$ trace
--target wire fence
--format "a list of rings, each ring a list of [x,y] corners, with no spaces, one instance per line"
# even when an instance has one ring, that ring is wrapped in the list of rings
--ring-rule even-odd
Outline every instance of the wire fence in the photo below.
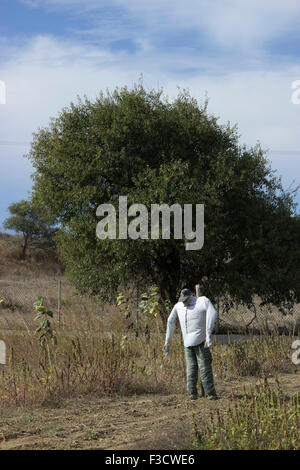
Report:
[[[59,326],[64,324],[70,315],[96,315],[101,316],[101,310],[95,298],[78,294],[72,285],[64,279],[44,277],[27,276],[26,279],[0,280],[0,328],[6,328],[8,324],[12,325],[16,313],[26,316],[34,316],[33,303],[39,297],[43,297],[47,308],[53,311],[54,318]],[[293,305],[285,315],[276,307],[261,307],[257,298],[251,309],[241,305],[229,306],[223,299],[218,299],[215,306],[219,312],[219,318],[215,329],[216,333],[237,332],[242,332],[250,329],[257,330],[265,329],[270,330],[275,328],[283,332],[294,332],[300,330],[300,304]],[[136,314],[138,322],[138,306]]]
[[[68,281],[57,278],[52,279],[40,277],[32,277],[28,276],[25,280],[0,280],[0,328],[13,327],[13,320],[20,320],[20,315],[27,319],[32,319],[35,313],[33,308],[33,304],[39,297],[43,297],[47,310],[53,311],[53,317],[58,326],[64,326],[65,320],[69,317],[84,316],[88,316],[92,314],[99,314],[99,308],[96,301],[93,297],[81,296]]]
[[[229,308],[220,300],[219,311],[219,330],[224,332],[228,331],[237,332],[253,330],[261,331],[262,330],[269,331],[275,329],[282,333],[297,332],[300,328],[300,304],[295,304],[291,306],[286,306],[284,312],[275,306],[260,306],[260,298],[255,298],[251,308],[241,305],[236,305]]]

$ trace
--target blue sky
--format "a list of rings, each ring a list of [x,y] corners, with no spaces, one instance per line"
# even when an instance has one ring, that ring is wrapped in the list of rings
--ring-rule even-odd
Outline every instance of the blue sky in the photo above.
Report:
[[[266,149],[273,168],[282,178],[285,189],[299,184],[300,146],[300,105],[291,103],[292,82],[300,79],[300,32],[299,28],[300,6],[298,0],[188,0],[184,2],[177,0],[62,0],[0,0],[0,80],[6,84],[6,104],[0,104],[0,173],[1,177],[0,224],[7,215],[7,205],[26,197],[31,188],[31,164],[22,156],[29,151],[32,134],[40,127],[47,126],[51,116],[56,116],[61,108],[85,94],[93,100],[100,91],[126,85],[130,87],[142,76],[145,88],[163,87],[165,93],[171,99],[177,95],[178,88],[188,88],[193,96],[202,102],[208,93],[210,112],[220,117],[220,123],[237,123],[241,135],[240,142],[250,146],[259,142]]]

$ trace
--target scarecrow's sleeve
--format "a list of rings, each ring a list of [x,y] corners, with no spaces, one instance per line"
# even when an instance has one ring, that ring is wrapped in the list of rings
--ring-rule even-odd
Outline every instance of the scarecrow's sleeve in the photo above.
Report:
[[[178,317],[176,306],[174,306],[168,318],[167,323],[167,327],[165,344],[168,345],[171,341],[175,330],[177,317]]]
[[[211,337],[215,322],[217,320],[218,314],[218,313],[209,299],[207,299],[206,321],[206,347],[210,347],[212,343],[212,341]]]

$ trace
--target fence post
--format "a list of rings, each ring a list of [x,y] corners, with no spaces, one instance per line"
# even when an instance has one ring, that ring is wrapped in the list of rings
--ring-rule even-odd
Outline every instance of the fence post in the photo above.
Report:
[[[195,287],[196,297],[200,297],[200,286],[198,283]],[[199,378],[201,391],[201,396],[204,397],[205,395],[205,394],[202,382],[201,383],[201,378]]]
[[[59,280],[58,283],[58,325],[60,328],[61,312],[61,280]]]

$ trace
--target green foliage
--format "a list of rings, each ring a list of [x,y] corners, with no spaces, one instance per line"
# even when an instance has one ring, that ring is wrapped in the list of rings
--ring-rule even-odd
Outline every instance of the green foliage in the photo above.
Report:
[[[166,306],[163,306],[159,288],[157,287],[152,287],[146,292],[141,295],[141,300],[139,303],[139,310],[143,315],[156,318],[158,315],[162,315],[163,309]],[[167,308],[169,310],[171,306],[168,303]]]
[[[131,315],[131,311],[129,299],[130,298],[126,297],[124,293],[120,291],[117,295],[117,306],[121,308],[126,319],[130,317]]]
[[[300,260],[299,237],[300,229],[299,218],[294,217],[293,193],[284,193],[279,179],[274,176],[262,149],[258,146],[248,149],[239,145],[236,127],[218,125],[217,118],[208,114],[206,101],[202,106],[184,90],[172,103],[161,92],[147,91],[141,86],[136,86],[131,90],[123,88],[105,96],[101,93],[95,102],[79,99],[77,104],[72,103],[50,122],[49,127],[39,130],[34,136],[29,157],[35,169],[34,190],[35,200],[39,201],[62,227],[56,239],[70,279],[81,292],[89,292],[107,300],[116,295],[116,290],[133,282],[146,289],[152,285],[158,285],[162,299],[175,302],[182,286],[200,284],[203,293],[213,299],[217,296],[228,296],[235,302],[251,305],[256,294],[264,303],[285,306],[300,299],[300,275],[297,266]],[[198,251],[185,251],[184,240],[145,239],[101,240],[96,238],[96,208],[103,203],[115,204],[118,219],[118,199],[119,195],[127,195],[129,205],[136,202],[145,204],[149,211],[152,203],[205,204],[205,241],[203,249]]]
[[[29,200],[22,200],[18,202],[11,204],[8,208],[11,214],[11,216],[4,221],[4,228],[11,230],[13,230],[18,233],[22,233],[24,241],[22,255],[25,257],[28,244],[43,238],[49,241],[51,240],[56,230],[53,227],[53,218],[50,217],[42,206],[35,201]]]
[[[164,302],[161,296],[160,289],[156,286],[151,286],[147,291],[142,293],[139,301],[137,307],[140,314],[146,317],[155,318],[158,316],[163,316],[164,311],[170,311],[171,305],[169,301]],[[117,306],[120,307],[126,319],[130,318],[131,314],[132,307],[132,302],[129,297],[125,295],[121,290],[117,294]]]
[[[122,350],[126,348],[126,345],[128,340],[128,336],[126,335],[122,335],[120,342],[120,346]]]
[[[35,332],[38,338],[40,344],[43,345],[47,339],[51,340],[55,344],[57,344],[57,340],[55,331],[52,328],[50,321],[47,317],[53,318],[53,311],[47,310],[44,304],[44,299],[41,297],[39,297],[38,300],[33,303],[34,308],[37,313],[34,319],[36,320],[41,319],[40,325],[38,327]]]
[[[204,427],[200,431],[194,416],[194,443],[199,449],[244,450],[299,450],[300,440],[300,397],[299,393],[294,396],[290,402],[286,402],[279,383],[277,381],[277,389],[273,389],[265,378],[263,382],[248,391],[245,389],[241,400],[232,407],[223,416],[217,409],[217,419],[212,415]]]

